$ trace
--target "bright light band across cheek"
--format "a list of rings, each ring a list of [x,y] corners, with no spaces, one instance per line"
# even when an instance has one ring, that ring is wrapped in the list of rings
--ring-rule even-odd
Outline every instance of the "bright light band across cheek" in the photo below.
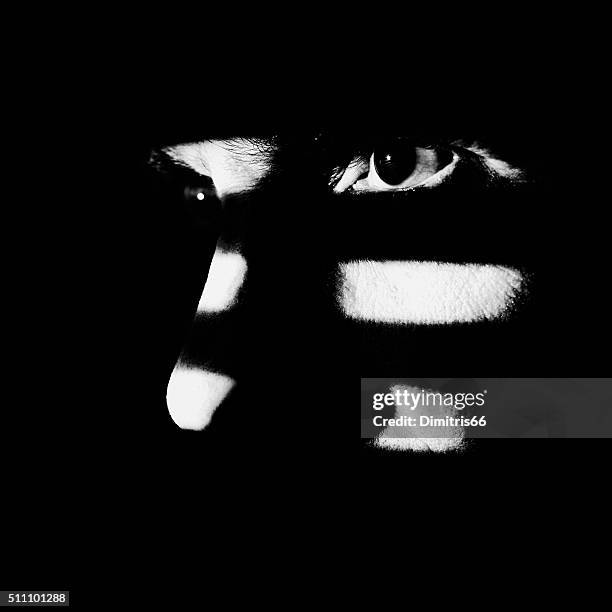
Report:
[[[408,261],[387,261],[379,262],[365,260],[339,264],[340,278],[338,292],[338,303],[347,317],[371,322],[417,324],[446,324],[478,321],[503,317],[511,308],[521,290],[523,279],[521,273],[514,269],[493,265],[461,264]]]
[[[213,256],[208,276],[198,307],[198,312],[219,312],[231,308],[236,302],[238,294],[245,280],[247,269],[247,263],[243,256],[236,252],[225,252],[217,248]]]

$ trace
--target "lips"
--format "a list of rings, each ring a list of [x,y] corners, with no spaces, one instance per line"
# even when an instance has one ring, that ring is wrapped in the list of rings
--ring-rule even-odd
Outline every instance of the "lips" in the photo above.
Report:
[[[381,449],[403,451],[424,451],[443,452],[461,449],[464,445],[465,428],[451,423],[442,427],[438,426],[434,427],[427,423],[423,424],[422,417],[430,417],[438,419],[460,416],[460,412],[452,406],[447,406],[440,402],[426,405],[415,403],[409,405],[401,404],[395,404],[395,415],[391,425],[387,426],[374,440],[373,445]],[[408,385],[394,385],[389,390],[392,394],[398,391],[418,395],[423,389]],[[431,389],[425,389],[426,392],[438,393]]]

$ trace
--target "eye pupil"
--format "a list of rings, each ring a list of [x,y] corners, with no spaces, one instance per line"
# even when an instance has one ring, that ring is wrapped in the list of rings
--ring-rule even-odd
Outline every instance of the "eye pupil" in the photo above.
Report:
[[[374,165],[377,173],[381,180],[390,185],[398,185],[405,181],[415,170],[417,161],[415,148],[404,144],[400,145],[395,144],[391,144],[383,147],[378,147],[374,152]]]

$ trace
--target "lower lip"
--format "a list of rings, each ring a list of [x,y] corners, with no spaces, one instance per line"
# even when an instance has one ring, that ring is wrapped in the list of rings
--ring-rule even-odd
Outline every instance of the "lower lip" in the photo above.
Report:
[[[429,405],[424,412],[423,406],[412,409],[405,406],[396,406],[395,418],[404,417],[412,417],[416,419],[417,426],[393,426],[385,428],[374,441],[374,446],[385,450],[404,451],[420,451],[443,452],[461,449],[465,443],[464,436],[466,431],[462,426],[434,427],[422,426],[418,425],[421,416],[425,415],[437,418],[443,418],[449,416],[459,416],[456,409],[443,405],[433,406]],[[436,393],[433,389],[424,390],[420,388],[404,385],[400,385],[390,388],[391,393],[397,389],[411,393],[417,394],[421,391]]]

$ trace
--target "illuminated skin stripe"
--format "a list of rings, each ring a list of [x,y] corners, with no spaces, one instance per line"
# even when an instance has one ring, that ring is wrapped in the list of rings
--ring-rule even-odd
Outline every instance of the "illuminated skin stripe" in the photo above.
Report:
[[[468,264],[456,264],[431,262],[393,261],[382,262],[366,261],[357,261],[340,264],[341,284],[338,295],[340,306],[347,317],[379,323],[440,324],[467,322],[498,318],[504,315],[512,304],[522,285],[522,276],[518,271],[500,266]]]
[[[247,262],[239,252],[227,252],[218,247],[214,254],[204,289],[198,305],[197,313],[208,312],[219,312],[229,309],[235,304],[240,289],[244,283],[247,270]]]
[[[202,430],[207,426],[214,412],[233,388],[235,381],[226,375],[189,366],[182,356],[175,367],[170,378],[167,389],[167,405],[172,418],[177,425],[183,429]],[[228,252],[217,247],[212,260],[207,280],[197,308],[198,313],[215,313],[229,310],[235,306],[239,292],[244,283],[247,269],[246,261],[238,252]]]
[[[174,368],[169,381],[166,398],[169,412],[174,422],[182,429],[201,430],[207,426],[215,410],[226,397],[235,384],[234,380],[225,375],[201,369],[188,368],[180,363]]]
[[[376,262],[362,261],[341,265],[342,275],[339,296],[346,316],[378,323],[452,323],[499,317],[505,314],[521,284],[521,274],[503,267],[412,262]],[[167,399],[172,419],[183,429],[202,429],[208,425],[214,411],[222,402],[236,383],[229,377],[208,371],[189,368],[180,359],[169,381]],[[245,281],[246,261],[239,253],[216,249],[207,280],[198,308],[199,313],[210,313],[229,310],[236,304],[236,298]],[[460,436],[435,438],[424,436],[395,437],[391,432],[378,438],[376,443],[380,448],[414,450],[447,450],[460,446]],[[402,408],[398,406],[398,416],[402,414]]]

